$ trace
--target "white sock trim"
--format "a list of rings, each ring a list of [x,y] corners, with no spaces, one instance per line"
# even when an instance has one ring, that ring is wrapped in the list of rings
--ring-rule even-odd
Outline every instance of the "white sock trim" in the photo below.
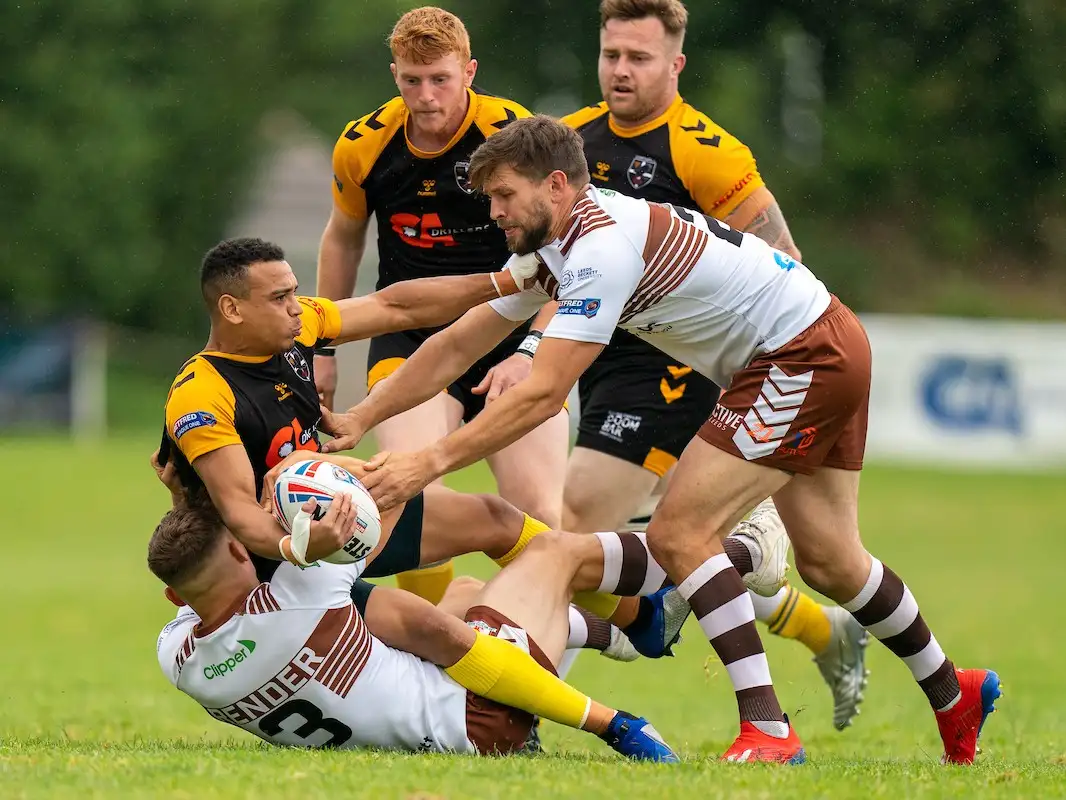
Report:
[[[765,623],[774,616],[788,597],[789,591],[789,587],[784,585],[776,594],[771,597],[766,597],[750,591],[749,590],[748,594],[752,602],[756,619]]]
[[[760,686],[772,686],[772,681],[765,653],[759,653],[725,665],[735,691],[739,691]]]
[[[704,617],[699,619],[700,626],[707,638],[711,640],[742,625],[755,620],[754,611],[746,592],[715,609]]]
[[[726,553],[721,553],[708,559],[698,567],[678,585],[678,590],[686,600],[690,600],[695,592],[719,573],[727,569],[734,568]]]
[[[640,542],[644,548],[647,555],[647,566],[645,580],[639,592],[639,596],[646,596],[654,593],[660,589],[665,581],[667,576],[665,571],[651,555],[647,542],[646,533],[642,532],[634,532],[633,534]]]
[[[907,665],[916,681],[920,681],[933,675],[939,669],[946,659],[944,652],[935,638],[931,636],[930,641],[923,650],[913,656],[905,657],[901,659]]]
[[[841,605],[849,612],[853,613],[863,608],[872,598],[880,586],[883,578],[884,570],[883,564],[878,559],[871,556],[871,564],[870,573],[864,586],[857,596],[850,601]]]
[[[572,604],[568,609],[569,629],[569,633],[566,648],[568,649],[584,647],[588,640],[588,627],[584,617]]]
[[[616,532],[598,532],[593,534],[600,541],[604,556],[603,567],[603,576],[598,591],[612,593],[617,590],[622,568],[623,556],[621,541]]]
[[[918,616],[919,610],[917,603],[909,589],[904,584],[904,592],[899,605],[887,618],[880,622],[872,624],[867,628],[868,632],[881,641],[901,633],[907,629],[915,620]]]

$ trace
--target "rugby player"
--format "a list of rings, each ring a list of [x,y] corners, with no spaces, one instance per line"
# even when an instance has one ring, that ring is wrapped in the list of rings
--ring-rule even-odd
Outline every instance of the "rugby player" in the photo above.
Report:
[[[365,247],[370,216],[377,215],[378,289],[415,277],[493,271],[508,257],[504,236],[487,218],[487,200],[468,185],[467,168],[472,150],[512,121],[530,115],[520,104],[484,93],[473,86],[477,68],[466,28],[457,16],[440,8],[422,7],[402,15],[390,35],[391,71],[400,94],[365,116],[347,124],[333,152],[333,208],[320,243],[317,295],[336,300],[351,296]],[[567,417],[562,412],[487,460],[501,495],[521,510],[551,526],[558,528],[569,436]],[[485,405],[482,396],[474,392],[491,367],[506,359],[512,369],[528,359],[515,351],[529,352],[535,339],[526,340],[530,326],[523,325],[436,396],[400,417],[385,422],[374,432],[381,448],[404,450],[425,447],[473,418]],[[414,330],[375,335],[369,347],[367,389],[374,390],[435,331],[427,325]],[[454,574],[450,562],[398,577],[399,585],[436,603]],[[315,374],[324,404],[331,409],[338,375],[331,349],[315,357]]]
[[[636,197],[696,209],[727,222],[733,229],[752,233],[799,262],[801,258],[776,199],[765,184],[750,150],[679,95],[678,81],[687,60],[682,50],[688,14],[682,0],[602,0],[598,74],[603,101],[561,119],[581,134],[593,185]],[[620,329],[579,380],[580,418],[578,437],[568,462],[563,504],[563,529],[581,532],[640,529],[647,521],[682,451],[714,409],[720,390],[712,381],[634,335]],[[756,615],[775,635],[798,640],[808,647],[834,698],[833,721],[839,731],[849,726],[858,712],[867,680],[865,653],[868,635],[842,607],[822,605],[794,587],[784,586],[772,598],[752,593]],[[760,525],[776,524],[771,501],[754,512]]]
[[[567,643],[570,588],[577,566],[563,548],[536,547],[483,588],[462,621],[399,589],[391,592],[410,598],[405,604],[391,603],[380,589],[369,593],[365,610],[387,634],[372,635],[351,596],[358,568],[324,563],[311,570],[282,563],[269,582],[261,582],[244,546],[227,529],[211,506],[187,506],[169,511],[148,543],[148,565],[167,586],[167,597],[188,609],[165,627],[156,644],[159,664],[173,685],[200,703],[211,716],[279,745],[350,748],[371,747],[426,752],[454,752],[487,755],[513,753],[524,745],[532,727],[533,715],[515,708],[527,694],[522,685],[531,682],[555,687],[556,700],[540,714],[599,736],[630,758],[671,763],[679,759],[645,720],[598,704],[555,677],[554,669]],[[319,524],[336,536],[351,529],[354,510],[350,496],[344,495],[333,501]],[[482,650],[511,651],[521,668],[508,673],[487,671],[475,664],[474,654]],[[439,628],[435,647],[427,647],[426,624]]]
[[[516,122],[478,148],[471,161],[471,181],[490,195],[491,213],[516,254],[536,253],[544,267],[538,287],[473,310],[430,340],[384,386],[345,415],[323,415],[327,429],[338,435],[328,450],[346,449],[376,423],[427,398],[549,300],[559,301],[527,378],[503,394],[469,425],[419,453],[379,453],[364,481],[382,509],[413,495],[435,477],[470,464],[557,413],[571,388],[621,325],[726,388],[705,425],[688,446],[646,533],[649,551],[685,596],[734,684],[741,723],[739,734],[724,759],[790,763],[802,758],[802,743],[780,709],[744,582],[722,547],[723,536],[755,505],[771,495],[792,541],[800,574],[810,586],[839,603],[905,663],[933,708],[948,763],[972,763],[981,726],[999,695],[998,675],[988,669],[958,670],[945,655],[902,580],[863,548],[858,527],[858,487],[867,427],[871,365],[869,342],[859,320],[801,263],[754,236],[684,207],[653,203],[593,187],[579,134],[553,119],[539,116]]]
[[[429,320],[450,319],[474,303],[498,294],[495,285],[510,293],[518,290],[510,272],[427,278],[395,284],[369,296],[338,301],[296,297],[296,281],[280,247],[257,239],[237,239],[220,243],[204,257],[200,286],[213,323],[207,347],[179,369],[166,403],[166,428],[157,461],[164,466],[170,461],[194,503],[210,499],[233,534],[245,544],[262,579],[269,579],[280,558],[294,559],[286,533],[258,500],[269,473],[276,475],[286,464],[309,457],[319,449],[317,425],[320,414],[310,357],[315,344],[342,342]],[[430,486],[423,495],[383,516],[382,540],[367,559],[366,577],[382,577],[459,554],[482,551],[502,566],[513,560],[532,539],[549,528],[496,496],[457,493],[442,486]],[[667,653],[688,611],[676,592],[665,590],[641,601],[593,594],[581,595],[580,602],[592,612],[620,627],[640,654],[655,658]],[[325,551],[307,553],[309,562],[337,549],[339,543],[324,540]],[[361,468],[353,459],[334,457],[354,472]],[[623,642],[621,650],[604,650],[608,656],[628,657]],[[772,580],[782,575],[776,564],[771,564]],[[748,540],[751,546],[775,546]]]

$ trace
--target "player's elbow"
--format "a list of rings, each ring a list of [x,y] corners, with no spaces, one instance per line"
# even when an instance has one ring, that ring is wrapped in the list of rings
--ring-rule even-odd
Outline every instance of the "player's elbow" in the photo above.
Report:
[[[539,381],[534,381],[530,388],[533,394],[532,403],[534,410],[533,416],[537,418],[539,424],[553,417],[562,410],[567,399],[569,391],[567,387],[551,383]]]

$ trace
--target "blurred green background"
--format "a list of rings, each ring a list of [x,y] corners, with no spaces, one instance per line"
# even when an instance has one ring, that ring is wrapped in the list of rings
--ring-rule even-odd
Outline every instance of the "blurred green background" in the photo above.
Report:
[[[1033,317],[1059,317],[1066,295],[1066,70],[1062,69],[1061,43],[1066,36],[1066,5],[1052,0],[954,0],[809,3],[779,0],[754,4],[691,2],[682,94],[753,148],[768,183],[780,200],[807,260],[838,294],[857,309]],[[38,0],[4,5],[0,73],[0,309],[15,322],[76,313],[132,327],[200,338],[205,331],[193,276],[202,252],[233,228],[234,221],[264,197],[256,176],[297,130],[306,131],[327,151],[346,123],[393,96],[386,37],[398,15],[417,3],[326,0],[112,0],[104,5]],[[596,101],[598,20],[595,0],[533,0],[491,3],[451,0],[444,4],[466,20],[480,64],[479,86],[557,115]],[[324,179],[318,189],[328,211],[329,185]]]

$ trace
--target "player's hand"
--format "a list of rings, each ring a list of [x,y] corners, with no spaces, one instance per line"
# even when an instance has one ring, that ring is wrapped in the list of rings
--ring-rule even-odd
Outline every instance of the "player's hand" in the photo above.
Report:
[[[161,465],[159,461],[159,451],[158,449],[150,456],[150,463],[157,477],[169,490],[172,498],[172,504],[176,507],[184,502],[185,494],[173,461],[168,461],[166,465]]]
[[[264,475],[260,500],[260,506],[269,511],[273,511],[273,495],[274,487],[282,471],[294,463],[314,459],[317,454],[312,451],[297,449],[284,458]]]
[[[386,451],[376,454],[365,466],[366,474],[361,480],[377,504],[379,511],[384,512],[414,497],[437,477],[427,457],[422,453],[396,453]]]
[[[348,493],[338,493],[330,503],[329,507],[321,519],[316,521],[313,518],[318,502],[313,499],[304,504],[301,509],[311,515],[310,533],[304,558],[309,563],[333,554],[342,548],[350,540],[355,520],[355,505]]]
[[[316,386],[321,404],[332,411],[338,379],[337,374],[336,357],[315,355],[313,359],[313,367]]]
[[[471,390],[475,394],[485,394],[485,405],[492,402],[501,394],[530,375],[532,368],[532,359],[519,353],[515,353],[489,370],[481,382]]]
[[[323,443],[321,449],[323,453],[333,453],[350,449],[356,446],[366,432],[360,420],[355,414],[349,413],[336,414],[323,405],[320,409],[322,417],[318,427],[335,438],[330,441]]]
[[[496,274],[496,285],[502,297],[534,287],[540,270],[540,262],[535,253],[518,256],[506,267]]]

